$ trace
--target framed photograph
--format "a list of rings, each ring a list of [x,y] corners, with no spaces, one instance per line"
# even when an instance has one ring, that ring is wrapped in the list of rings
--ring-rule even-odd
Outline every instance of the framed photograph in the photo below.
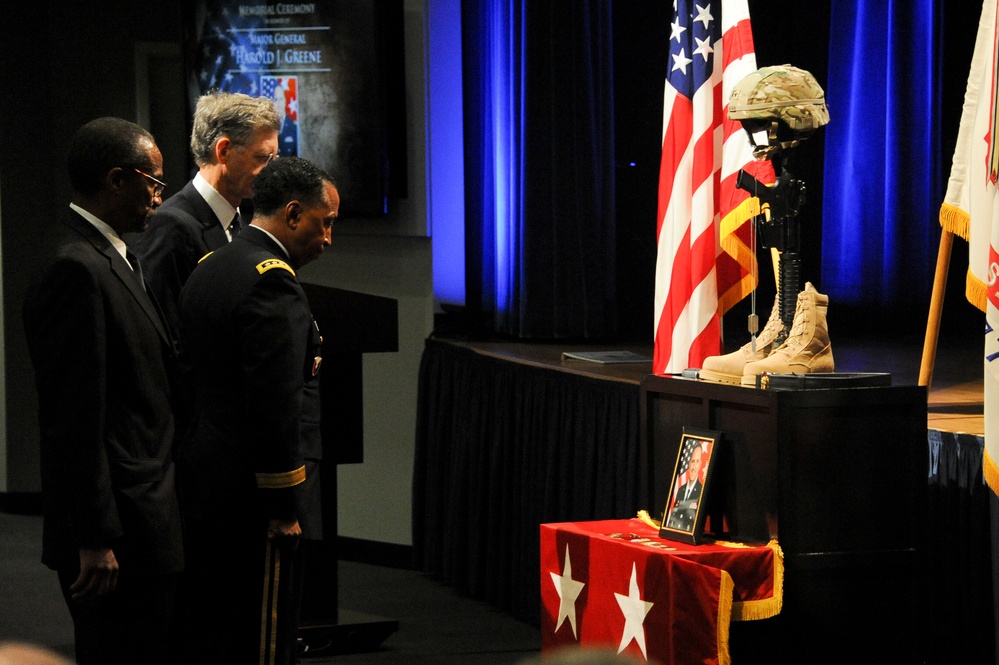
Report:
[[[706,512],[702,508],[706,503],[712,474],[715,449],[722,436],[719,432],[684,427],[682,434],[676,462],[660,530],[660,537],[699,545],[702,539]]]

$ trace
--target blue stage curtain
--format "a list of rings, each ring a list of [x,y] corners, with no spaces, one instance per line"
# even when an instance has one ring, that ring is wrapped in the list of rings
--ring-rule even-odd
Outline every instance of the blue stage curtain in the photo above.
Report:
[[[950,156],[940,154],[941,17],[943,0],[832,0],[828,83],[824,86],[831,117],[825,136],[821,287],[837,305],[873,306],[885,313],[924,312],[928,306],[940,233],[938,215],[943,196],[943,164],[949,168]]]
[[[529,3],[524,0],[478,0],[462,3],[466,226],[466,305],[482,313],[487,329],[519,338],[552,339],[563,338],[597,339],[612,335],[615,328],[615,229],[611,30],[610,0],[582,0],[570,3]]]

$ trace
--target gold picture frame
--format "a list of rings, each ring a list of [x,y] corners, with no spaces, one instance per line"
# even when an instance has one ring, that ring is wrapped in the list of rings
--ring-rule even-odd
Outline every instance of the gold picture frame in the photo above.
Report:
[[[698,545],[702,541],[706,512],[703,508],[706,504],[718,444],[721,439],[721,432],[684,427],[660,529],[660,537]]]

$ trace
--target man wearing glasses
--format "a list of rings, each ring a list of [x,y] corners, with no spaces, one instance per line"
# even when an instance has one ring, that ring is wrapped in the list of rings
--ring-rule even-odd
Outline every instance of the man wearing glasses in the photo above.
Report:
[[[199,98],[194,115],[190,147],[199,172],[181,190],[166,199],[146,232],[128,240],[135,245],[150,289],[158,299],[171,332],[179,339],[179,320],[178,305],[180,291],[195,266],[205,255],[227,244],[240,228],[239,205],[252,197],[252,184],[259,171],[277,154],[280,119],[271,98],[253,97],[241,93],[211,92]]]
[[[88,122],[74,136],[68,152],[68,172],[74,194],[66,217],[57,225],[58,241],[29,289],[24,306],[24,325],[38,393],[41,475],[44,510],[42,562],[56,573],[74,625],[76,661],[83,665],[167,664],[169,623],[184,558],[173,452],[175,421],[171,406],[176,347],[143,283],[140,265],[121,237],[144,230],[162,198],[162,155],[152,136],[139,126],[119,118],[107,117]]]

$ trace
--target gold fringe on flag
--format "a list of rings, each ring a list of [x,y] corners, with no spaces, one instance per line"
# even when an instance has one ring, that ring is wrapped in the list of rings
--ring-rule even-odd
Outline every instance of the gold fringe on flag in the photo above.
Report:
[[[983,464],[983,468],[984,480],[993,492],[999,495],[999,467],[989,454],[988,448],[986,446]]]
[[[733,618],[732,610],[734,587],[734,582],[730,574],[726,571],[722,570],[717,622],[718,629],[717,636],[717,648],[719,665],[731,665],[731,657],[729,649],[729,641],[730,623]]]
[[[732,607],[732,620],[741,621],[764,619],[773,617],[781,613],[783,596],[783,577],[784,573],[783,552],[776,540],[771,540],[767,545],[774,553],[773,592],[769,599],[733,602]]]
[[[969,302],[983,312],[987,311],[987,301],[988,285],[973,274],[969,266],[966,278],[966,297]]]
[[[636,517],[641,521],[652,528],[659,529],[661,528],[661,522],[653,519],[647,511],[643,509],[644,510],[639,510]]]
[[[766,545],[774,552],[773,592],[770,598],[760,600],[738,601],[731,601],[732,620],[743,621],[763,619],[773,617],[781,613],[783,598],[783,577],[784,573],[783,552],[777,540],[773,539]],[[647,510],[639,510],[636,517],[645,524],[656,529],[660,529],[661,523],[650,516]],[[717,541],[713,544],[736,548],[747,548],[747,544],[728,541]],[[992,471],[998,484],[992,487],[999,487],[999,470],[993,463]]]
[[[967,241],[970,239],[970,214],[955,205],[944,202],[941,207],[940,214],[940,222],[943,229]]]
[[[956,205],[945,202],[941,206],[939,217],[943,231],[948,232],[970,242],[970,217],[969,213]],[[967,301],[984,313],[987,308],[987,294],[988,286],[974,274],[970,265],[966,274],[965,294]]]

